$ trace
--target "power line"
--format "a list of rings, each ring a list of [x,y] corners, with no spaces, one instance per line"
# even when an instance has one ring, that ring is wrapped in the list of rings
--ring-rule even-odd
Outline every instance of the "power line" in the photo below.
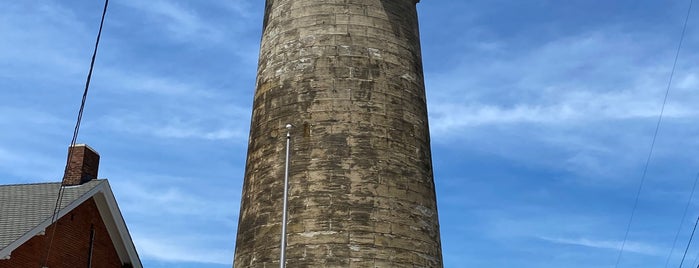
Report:
[[[674,238],[673,244],[670,252],[666,260],[665,267],[667,268],[669,264],[672,255],[674,251],[675,246],[682,229],[687,213],[688,210],[694,195],[697,184],[699,180],[699,172],[695,177],[694,183],[691,191],[690,196],[685,207],[678,229]]]
[[[648,155],[642,174],[637,192],[629,221],[627,225],[623,241],[616,261],[615,268],[619,266],[623,253],[638,205],[641,192],[646,178],[649,165],[652,156],[662,120],[669,95],[677,64],[684,39],[693,3],[693,0],[690,0],[679,43],[674,60],[665,94],[656,126]]]
[[[686,248],[683,255],[679,268],[681,268],[685,259],[687,252],[690,246],[694,235],[697,227],[697,224],[699,224],[699,216],[696,221],[692,232]]]
[[[697,263],[698,258],[699,260],[699,253],[698,251],[694,258],[692,262],[693,267],[695,263],[696,265]],[[697,268],[699,268],[699,264],[698,263]]]
[[[73,152],[73,148],[75,147],[80,127],[86,101],[90,84],[98,49],[105,18],[108,6],[109,0],[105,0],[105,2],[102,14],[100,25],[93,52],[84,90],[72,138],[64,172],[64,177],[69,167]],[[56,201],[51,219],[51,225],[57,221],[58,214],[63,197],[65,184],[63,184],[64,178],[59,189],[57,196]],[[49,237],[41,267],[46,267],[49,258],[52,245],[58,225],[55,225]]]

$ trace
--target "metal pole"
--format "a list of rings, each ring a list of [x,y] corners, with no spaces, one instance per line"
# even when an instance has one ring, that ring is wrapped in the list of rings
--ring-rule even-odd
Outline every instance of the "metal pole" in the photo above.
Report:
[[[288,196],[289,180],[289,171],[290,149],[290,142],[291,138],[290,131],[292,127],[292,124],[287,124],[286,127],[287,131],[286,140],[286,151],[285,166],[284,185],[283,204],[282,221],[282,225],[280,255],[280,268],[286,268],[286,255],[285,253],[286,249],[286,241],[287,215]]]

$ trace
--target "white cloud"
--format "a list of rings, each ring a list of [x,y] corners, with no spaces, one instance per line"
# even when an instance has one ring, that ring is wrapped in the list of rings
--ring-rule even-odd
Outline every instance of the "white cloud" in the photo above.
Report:
[[[511,51],[507,58],[487,55],[465,63],[443,74],[428,74],[428,91],[431,125],[435,135],[448,135],[466,127],[496,124],[584,124],[593,121],[603,121],[658,118],[670,67],[658,57],[647,59],[644,52],[633,40],[640,37],[627,34],[622,34],[609,30],[566,37],[547,43],[536,49],[518,54],[516,50]],[[693,118],[698,115],[694,106],[697,95],[678,91],[672,94],[665,112],[666,118]],[[689,88],[696,84],[696,76],[688,69],[678,70],[678,88]],[[624,51],[625,53],[613,53],[613,51]]]
[[[605,249],[619,251],[622,245],[622,241],[600,240],[584,238],[571,239],[569,238],[539,237],[541,239],[553,243],[588,247],[592,248]],[[627,241],[624,246],[624,252],[629,252],[657,256],[663,256],[667,251],[651,244],[631,241]]]
[[[570,93],[563,93],[548,97],[554,99],[551,103],[522,103],[509,107],[501,105],[478,103],[436,103],[431,106],[433,129],[437,135],[442,135],[446,132],[456,130],[460,128],[493,124],[516,124],[520,123],[529,124],[533,123],[550,124],[577,125],[597,121],[657,118],[660,111],[660,100],[651,98],[641,98],[631,92],[621,92],[595,93],[583,91],[574,91]],[[671,118],[695,117],[698,112],[688,105],[672,103],[666,107],[664,117]]]
[[[142,72],[132,72],[125,69],[107,69],[99,71],[100,84],[104,89],[108,90],[113,94],[127,95],[135,93],[142,93],[169,96],[178,96],[184,98],[197,98],[212,97],[215,95],[207,85],[199,84],[197,80],[191,81],[172,76],[163,76]]]
[[[73,130],[71,120],[67,120],[53,114],[35,109],[33,105],[29,107],[16,107],[12,105],[6,105],[0,108],[0,137],[5,143],[0,145],[0,173],[5,173],[7,179],[54,181],[60,180],[63,174],[63,168],[65,164],[65,153],[70,142],[69,138]]]
[[[227,117],[220,115],[215,117],[209,122],[203,122],[195,117],[189,117],[185,120],[174,117],[170,118],[162,119],[131,114],[114,114],[116,115],[105,116],[99,120],[99,125],[117,131],[129,133],[133,134],[148,135],[160,138],[177,139],[190,139],[232,141],[237,142],[247,139],[247,133],[241,124],[235,124],[235,120],[236,116]],[[246,120],[239,117],[241,123]]]
[[[137,233],[132,234],[134,242],[138,249],[139,254],[143,258],[154,259],[163,261],[174,262],[182,261],[187,262],[222,264],[231,264],[233,259],[233,252],[229,247],[223,248],[217,248],[210,246],[210,241],[215,239],[212,237],[189,237],[182,235],[170,234],[165,237],[155,237],[151,235],[144,235]]]
[[[434,144],[453,147],[455,142],[465,148],[498,156],[523,165],[568,171],[586,181],[600,182],[611,179],[625,183],[645,158],[664,97],[676,45],[665,38],[656,38],[660,33],[619,30],[619,27],[609,27],[560,37],[540,43],[532,40],[525,49],[499,39],[496,45],[477,50],[469,50],[456,55],[459,64],[432,70],[427,69],[426,80],[431,132]],[[699,56],[695,51],[685,50],[682,55],[664,113],[655,157],[674,151],[674,158],[687,153],[676,148],[697,148],[693,138],[697,129],[690,123],[699,119],[699,112],[695,107],[699,97],[696,93],[697,69],[689,63]],[[478,40],[487,34],[476,32],[471,39]],[[641,44],[636,40],[649,40]]]
[[[218,4],[227,9],[233,11],[238,15],[245,18],[252,19],[255,21],[259,21],[259,18],[252,16],[254,15],[261,14],[257,8],[253,7],[252,1],[246,0],[231,0],[227,1],[218,1],[213,4]]]
[[[0,147],[0,174],[6,175],[1,179],[9,179],[10,184],[11,183],[46,181],[60,181],[63,175],[66,159],[62,158],[58,158],[41,154],[39,149],[15,146],[11,148],[6,148]]]
[[[26,107],[15,107],[7,105],[0,107],[0,126],[8,128],[12,127],[16,127],[20,125],[25,126],[30,126],[46,128],[47,127],[54,127],[57,125],[62,125],[67,124],[71,121],[59,117],[53,114],[50,114],[43,111]]]
[[[90,45],[86,38],[93,39],[92,35],[88,35],[84,26],[73,11],[50,1],[20,1],[12,2],[2,3],[0,10],[0,31],[5,42],[0,42],[0,68],[0,76],[7,78],[14,78],[29,79],[46,82],[59,80],[58,76],[63,79],[67,76],[74,77],[78,75],[83,76],[82,71],[86,69],[86,64],[89,63],[88,49]]]
[[[195,5],[187,1],[175,1],[153,0],[149,1],[127,0],[119,3],[142,12],[146,14],[153,24],[164,28],[167,32],[164,36],[182,41],[191,42],[201,42],[202,39],[208,42],[215,42],[222,41],[224,36],[224,27],[220,27],[213,22],[207,20],[197,9],[198,5]],[[230,7],[242,10],[244,8],[240,5],[232,5],[231,3]]]
[[[250,114],[250,109],[245,105],[237,103],[229,89],[223,89],[221,85],[213,85],[201,82],[197,79],[187,80],[171,76],[161,76],[145,73],[132,73],[122,70],[108,70],[102,73],[101,82],[93,84],[103,91],[98,92],[108,99],[118,100],[111,103],[109,109],[96,120],[90,122],[96,124],[102,129],[109,129],[122,133],[142,135],[171,139],[228,140],[243,140],[247,138],[247,127]]]
[[[209,220],[218,220],[223,221],[234,212],[230,207],[236,202],[226,199],[224,201],[219,198],[207,196],[198,195],[192,192],[192,189],[185,189],[172,186],[162,187],[153,187],[146,184],[139,184],[132,181],[128,182],[121,182],[119,187],[123,192],[119,195],[125,210],[132,213],[150,216],[162,215],[166,215],[173,220],[180,217],[190,217],[192,216],[205,218]],[[146,176],[146,178],[156,178],[159,176]],[[194,179],[189,179],[186,181],[197,181]],[[163,180],[162,175],[159,179]]]
[[[699,85],[699,70],[692,70],[687,74],[683,76],[679,77],[678,77],[675,84],[677,89],[684,90],[696,90]]]
[[[166,171],[162,170],[156,173],[138,172],[136,168],[125,166],[116,167],[112,165],[105,167],[103,174],[109,174],[111,184],[136,246],[142,259],[151,262],[155,260],[168,263],[184,262],[218,264],[231,264],[233,256],[233,249],[237,219],[236,215],[240,198],[240,186],[226,174],[225,179],[203,175],[207,172],[196,172],[193,177],[184,176],[182,171],[192,173],[189,167],[169,166]]]

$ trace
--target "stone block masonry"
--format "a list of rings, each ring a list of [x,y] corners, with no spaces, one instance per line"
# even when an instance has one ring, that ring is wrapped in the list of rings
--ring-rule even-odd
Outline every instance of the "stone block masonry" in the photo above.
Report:
[[[274,267],[279,265],[286,123],[292,123],[287,262],[287,267],[442,267],[441,247],[431,159],[430,145],[417,16],[415,0],[267,0],[254,103],[235,255],[235,267]]]

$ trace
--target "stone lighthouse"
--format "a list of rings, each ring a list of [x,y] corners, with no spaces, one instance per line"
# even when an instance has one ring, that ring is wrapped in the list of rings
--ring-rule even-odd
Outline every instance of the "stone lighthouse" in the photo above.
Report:
[[[433,174],[416,5],[419,0],[266,0],[263,30],[235,254],[234,267],[280,267],[280,259],[287,134],[290,138],[288,200],[285,261],[287,267],[443,267]],[[287,124],[294,126],[288,131]]]

